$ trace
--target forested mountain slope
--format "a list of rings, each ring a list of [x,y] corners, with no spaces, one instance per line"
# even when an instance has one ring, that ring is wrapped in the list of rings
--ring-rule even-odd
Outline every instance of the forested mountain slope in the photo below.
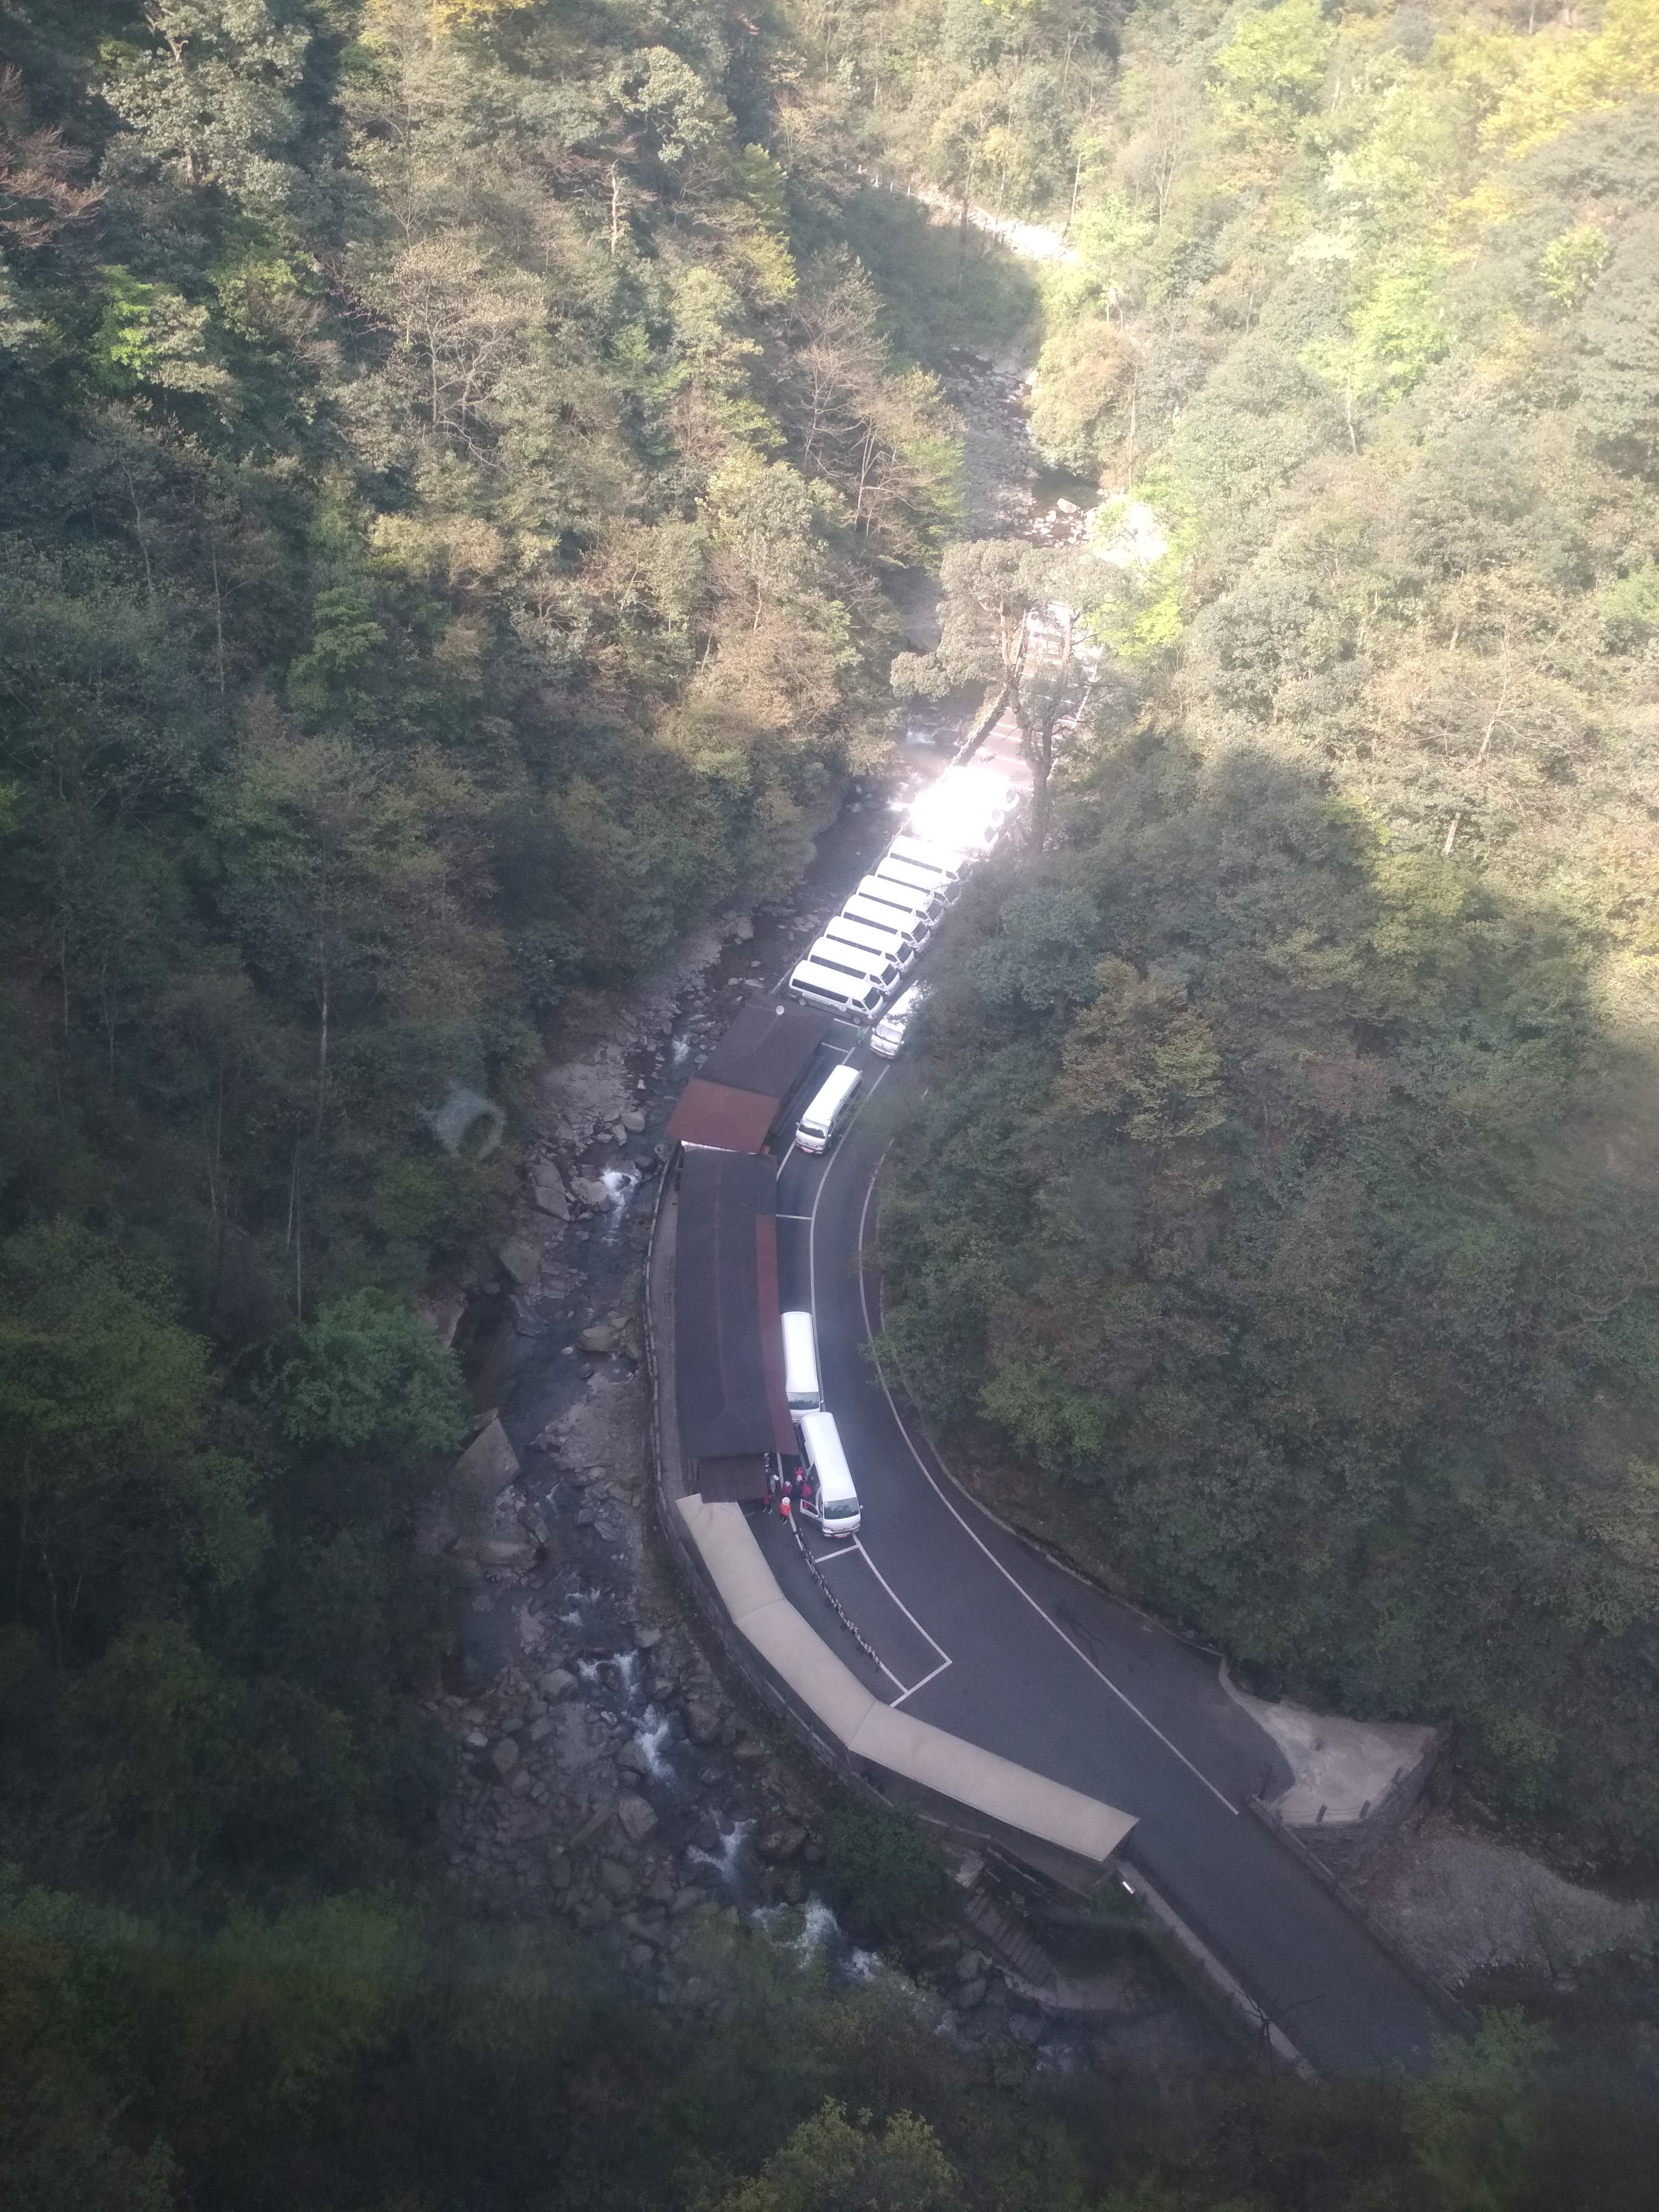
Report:
[[[868,281],[835,246],[809,150],[797,149],[797,219],[772,156],[767,35],[714,11],[465,4],[51,6],[5,9],[4,602],[0,665],[7,734],[5,1187],[11,1208],[157,1208],[173,1260],[227,1335],[267,1328],[274,1311],[362,1275],[411,1283],[433,1246],[464,1239],[480,1200],[478,1170],[439,1155],[420,1122],[452,1087],[508,1086],[537,1051],[534,1027],[571,988],[623,979],[712,906],[790,880],[836,778],[882,744],[891,617],[872,584],[872,559],[922,553],[951,510],[951,422],[925,375],[892,373]]]
[[[957,428],[929,374],[896,356],[878,291],[839,234],[853,170],[808,101],[791,122],[787,30],[712,8],[316,0],[4,0],[0,23],[0,1708],[6,1742],[1,1853],[186,1917],[403,1874],[454,1768],[421,1711],[463,1600],[410,1540],[429,1476],[469,1429],[459,1364],[415,1315],[410,1294],[483,1261],[515,1168],[512,1119],[566,994],[626,982],[698,918],[792,882],[847,779],[887,745],[896,619],[878,586],[883,563],[925,559],[956,512]]]
[[[412,1566],[382,1540],[413,1495],[398,1468],[464,1433],[457,1375],[404,1302],[428,1275],[476,1259],[514,1169],[512,1144],[489,1151],[568,992],[626,981],[701,915],[792,881],[842,781],[885,745],[895,618],[877,583],[882,562],[924,558],[955,510],[955,424],[927,373],[894,361],[877,294],[834,222],[851,172],[804,108],[786,177],[771,154],[787,36],[711,9],[165,0],[145,9],[39,1],[0,10],[0,1510],[11,1674],[125,1651],[106,1734],[163,1678],[283,1706],[285,1728],[331,1776],[325,1813],[248,1775],[209,1787],[191,1850],[248,1820],[326,1860],[398,1765],[374,1699],[429,1661],[435,1594],[395,1595]],[[100,1798],[94,1828],[142,1826]]]
[[[896,1978],[835,1989],[802,1954],[705,1916],[696,2006],[641,2005],[566,1927],[483,1923],[426,1852],[456,1755],[422,1709],[466,1599],[412,1542],[416,1507],[469,1425],[459,1371],[411,1297],[481,1251],[511,1176],[513,1117],[562,1004],[635,975],[700,915],[788,883],[843,780],[886,744],[898,628],[878,580],[944,544],[957,518],[957,427],[922,360],[1016,288],[858,177],[870,165],[1071,226],[1080,251],[1049,298],[1036,421],[1046,447],[1154,500],[1174,550],[1111,613],[1110,712],[1073,757],[1056,850],[970,913],[930,1048],[941,1079],[884,1230],[905,1286],[895,1329],[935,1406],[1000,1424],[1127,1576],[1356,1702],[1461,1716],[1516,1803],[1588,1788],[1587,1833],[1642,1847],[1650,1579],[1643,714],[1652,598],[1645,490],[1643,15],[1528,32],[1520,15],[1119,9],[1064,0],[732,6],[583,0],[0,0],[0,2190],[23,2210],[815,2208],[1632,2207],[1646,2200],[1641,2119],[1532,2088],[1540,2037],[1505,2014],[1435,2081],[1336,2087],[1234,2076],[1170,2097],[1054,2088],[1021,2055],[964,2056]],[[944,1877],[884,1830],[859,1849],[933,1895]],[[1336,115],[1373,167],[1330,208]]]
[[[1280,1680],[1357,1710],[1455,1723],[1465,1768],[1492,1802],[1618,1856],[1659,1850],[1659,983],[1655,861],[1659,801],[1659,16],[1636,0],[1552,19],[1495,5],[1390,9],[1284,0],[1277,7],[1148,6],[1124,20],[1120,65],[1072,128],[1070,170],[1022,106],[1065,66],[1057,15],[906,9],[909,61],[868,88],[872,130],[968,190],[920,118],[973,101],[1024,150],[1000,173],[1006,208],[1068,216],[1077,258],[1051,277],[1033,426],[1048,453],[1149,505],[1170,550],[1127,590],[1103,564],[1098,629],[1113,648],[1095,729],[1071,754],[1063,847],[976,896],[927,1034],[933,1102],[903,1143],[884,1224],[893,1335],[914,1386],[938,1414],[989,1424],[1036,1479],[1024,1508]]]

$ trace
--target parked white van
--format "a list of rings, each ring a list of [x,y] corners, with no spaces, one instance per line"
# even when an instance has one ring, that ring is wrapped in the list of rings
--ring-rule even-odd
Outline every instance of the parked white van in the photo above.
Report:
[[[874,900],[911,915],[931,928],[936,926],[945,909],[945,902],[938,894],[912,884],[901,884],[884,876],[871,874],[860,879],[856,896]]]
[[[880,1056],[890,1059],[895,1058],[902,1046],[909,1023],[927,994],[926,983],[918,983],[910,987],[897,998],[872,1032],[870,1039],[871,1049]]]
[[[891,962],[902,975],[914,963],[917,950],[907,937],[890,927],[879,927],[842,912],[825,924],[824,939],[843,943]]]
[[[826,1537],[849,1538],[857,1534],[861,1520],[861,1510],[833,1414],[823,1411],[805,1413],[795,1424],[811,1495],[803,1510],[817,1520]]]
[[[925,894],[942,905],[950,903],[956,896],[957,885],[934,871],[923,869],[896,857],[890,852],[878,863],[875,872],[878,879]]]
[[[904,834],[893,841],[888,850],[891,857],[908,866],[936,873],[943,883],[959,882],[971,862],[961,851]]]
[[[819,966],[844,969],[849,975],[867,976],[879,982],[885,994],[896,988],[901,979],[897,963],[887,955],[826,935],[815,939],[805,957]]]
[[[823,1406],[813,1317],[809,1310],[789,1310],[781,1315],[784,1356],[786,1398],[793,1416],[818,1411]]]
[[[843,968],[822,966],[809,957],[799,962],[792,971],[788,987],[792,994],[810,1005],[857,1019],[873,1020],[879,1013],[888,994],[875,980],[852,975]]]
[[[840,1127],[850,1113],[863,1081],[860,1072],[843,1064],[833,1071],[802,1114],[796,1127],[795,1144],[804,1153],[824,1152]]]
[[[912,957],[921,953],[931,933],[926,920],[915,911],[869,898],[856,892],[845,902],[842,917],[896,936]]]

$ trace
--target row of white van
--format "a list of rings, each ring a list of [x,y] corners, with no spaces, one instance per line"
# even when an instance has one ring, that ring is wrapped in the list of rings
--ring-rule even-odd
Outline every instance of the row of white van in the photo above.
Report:
[[[792,972],[789,988],[799,999],[842,1014],[872,1020],[914,965],[945,911],[958,895],[966,870],[992,848],[1017,811],[1020,798],[1012,785],[988,770],[951,768],[912,807],[912,823],[931,834],[899,836]]]
[[[988,769],[952,767],[915,803],[910,833],[900,836],[791,974],[790,989],[806,1002],[843,1014],[873,1018],[918,957],[939,920],[957,895],[965,870],[991,850],[1019,808],[1019,793]],[[787,1395],[811,1496],[805,1508],[829,1538],[852,1537],[860,1527],[861,1510],[834,1416],[823,1407],[812,1313],[796,1310],[781,1315]],[[828,1077],[798,1119],[794,1143],[805,1153],[822,1153],[852,1112],[863,1082],[860,1071],[843,1064]],[[873,1028],[872,1048],[886,1058],[896,1054],[924,986],[912,984]]]
[[[812,1314],[797,1310],[781,1314],[787,1398],[794,1423],[809,1497],[802,1510],[817,1521],[826,1538],[850,1538],[857,1534],[861,1522],[861,1509],[834,1417],[823,1407]]]

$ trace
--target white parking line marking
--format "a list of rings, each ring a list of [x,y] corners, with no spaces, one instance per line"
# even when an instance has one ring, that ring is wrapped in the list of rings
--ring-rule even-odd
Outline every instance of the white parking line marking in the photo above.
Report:
[[[891,1701],[892,1709],[896,1709],[929,1684],[949,1668],[953,1662],[947,1658],[939,1666]]]
[[[941,1645],[930,1635],[896,1595],[864,1547],[860,1540],[854,1539],[858,1548],[872,1574],[895,1605],[946,1664],[950,1663],[949,1656]]]
[[[833,1550],[811,1553],[812,1563],[819,1567],[856,1555],[861,1559],[887,1595],[921,1637],[939,1656],[940,1663],[907,1688],[890,1702],[896,1708],[949,1668],[954,1662],[898,1598],[857,1537]],[[892,1672],[878,1656],[876,1662],[896,1682]]]
[[[920,1453],[898,1412],[878,1359],[873,1364],[896,1424],[920,1470],[949,1511],[994,1567],[1065,1644],[1231,1814],[1237,1815],[1239,1810],[1059,1625],[977,1533],[946,1493]],[[862,1265],[869,1206],[890,1144],[875,1165],[860,1212],[858,1240],[860,1302],[868,1340],[874,1340],[868,1304],[866,1280]]]
[[[811,1218],[810,1214],[801,1214],[784,1212],[778,1212],[774,1215],[775,1219],[802,1223],[810,1223]]]

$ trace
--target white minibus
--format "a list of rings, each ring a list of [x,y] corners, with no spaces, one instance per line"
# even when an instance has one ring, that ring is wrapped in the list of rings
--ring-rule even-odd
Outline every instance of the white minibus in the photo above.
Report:
[[[834,1417],[827,1412],[809,1412],[799,1419],[796,1427],[811,1497],[802,1510],[817,1519],[825,1537],[849,1538],[857,1534],[861,1520],[861,1510]]]
[[[824,938],[877,955],[894,963],[902,975],[914,963],[917,950],[907,937],[891,927],[878,927],[844,912],[825,923]]]
[[[860,978],[838,967],[823,967],[809,957],[797,963],[791,974],[788,988],[793,994],[810,1005],[840,1014],[868,1020],[878,1016],[888,994],[872,979]]]
[[[870,1041],[871,1049],[882,1057],[890,1059],[896,1056],[903,1043],[908,1025],[927,992],[927,984],[920,983],[910,987],[897,998],[872,1032]]]
[[[878,879],[925,894],[947,905],[954,899],[957,886],[933,871],[925,871],[892,855],[890,851],[878,864],[875,872]]]
[[[879,983],[884,994],[896,988],[901,979],[897,964],[890,956],[826,935],[817,939],[808,949],[805,957],[821,967],[844,969],[851,977],[866,976]]]
[[[805,1154],[824,1152],[842,1122],[850,1113],[862,1084],[861,1073],[843,1064],[835,1069],[815,1095],[798,1121],[794,1143]]]
[[[959,881],[970,864],[961,851],[905,835],[894,839],[889,849],[891,857],[914,867],[936,873],[946,884]]]
[[[943,899],[915,885],[902,884],[887,878],[872,874],[861,878],[855,896],[875,900],[891,907],[901,908],[925,923],[930,928],[936,926],[945,909]]]
[[[861,922],[871,927],[896,936],[914,957],[923,950],[930,933],[927,921],[916,912],[866,897],[862,893],[855,893],[846,901],[842,911],[842,919]]]
[[[786,1399],[793,1416],[817,1411],[823,1407],[813,1318],[810,1310],[789,1310],[781,1315],[784,1356]]]

